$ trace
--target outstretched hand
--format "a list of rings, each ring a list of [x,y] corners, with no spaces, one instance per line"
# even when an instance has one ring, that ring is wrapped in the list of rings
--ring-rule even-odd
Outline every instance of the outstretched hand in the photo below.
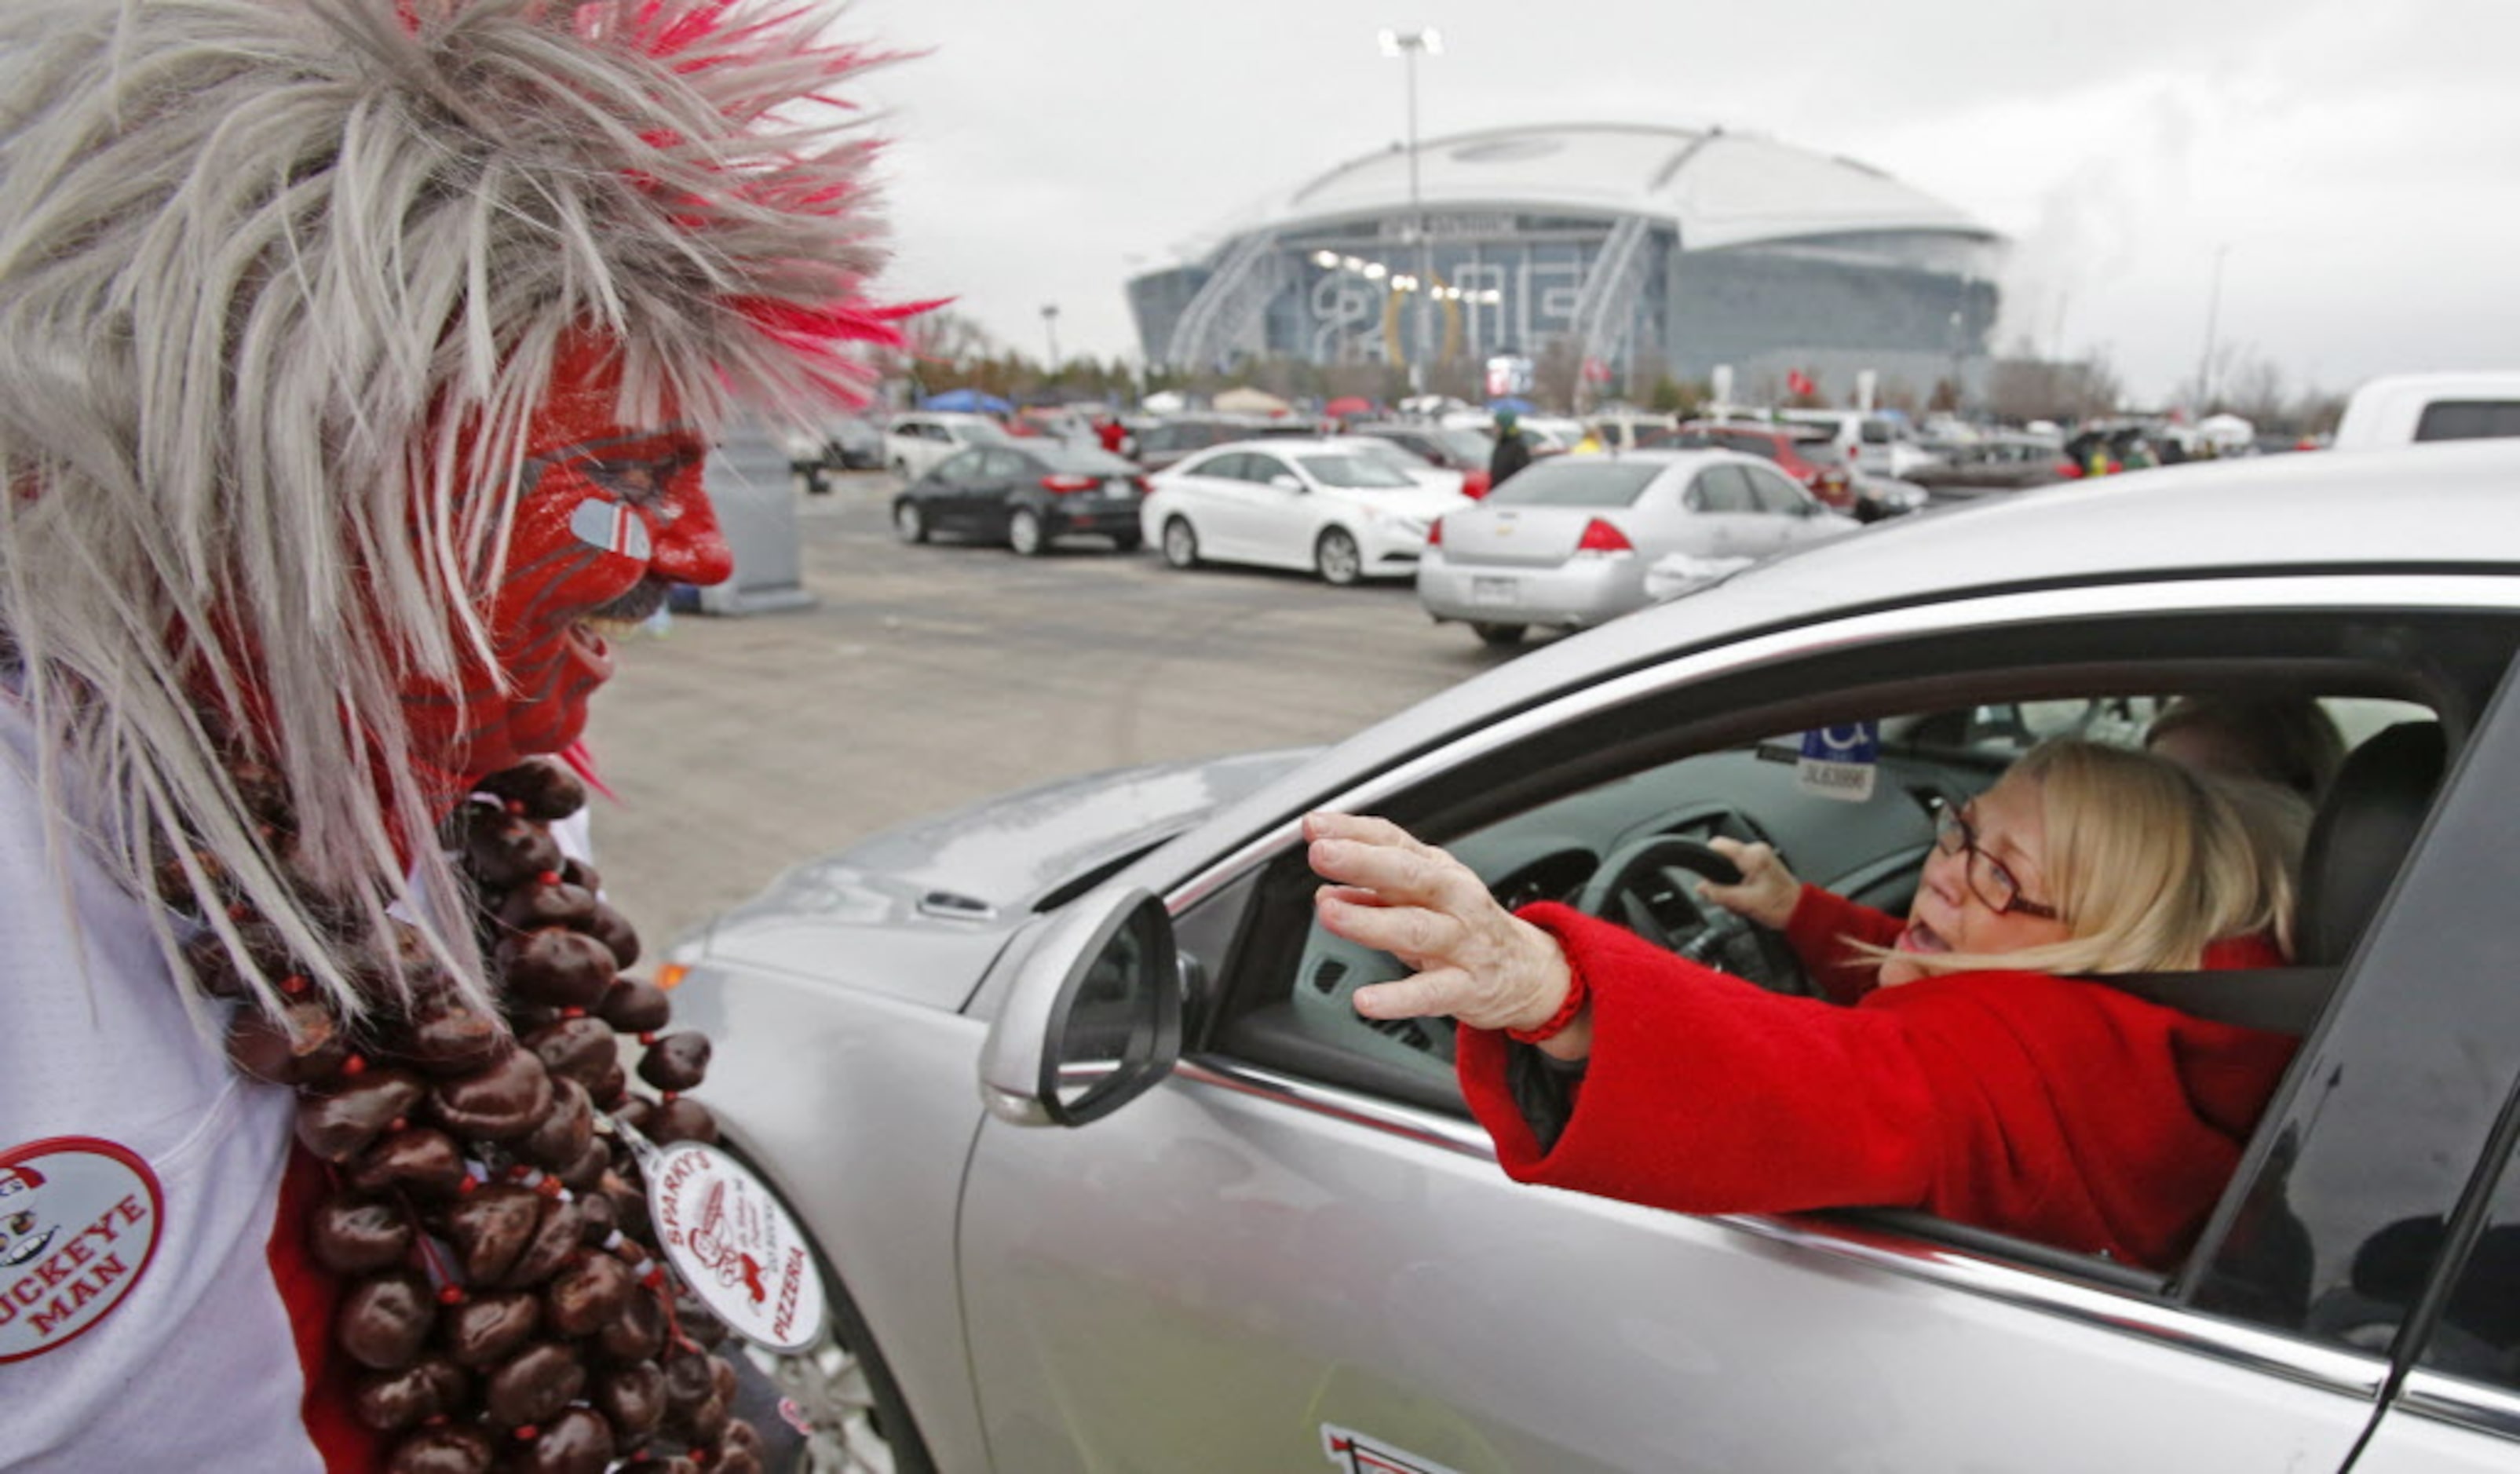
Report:
[[[1697,887],[1700,896],[1762,926],[1781,930],[1786,926],[1799,901],[1802,884],[1768,844],[1715,836],[1708,840],[1710,847],[1733,862],[1742,874],[1739,882],[1727,886],[1708,879]]]
[[[1408,978],[1359,988],[1353,996],[1358,1012],[1372,1019],[1440,1015],[1482,1029],[1533,1029],[1552,1018],[1573,983],[1569,966],[1554,937],[1505,911],[1471,871],[1441,849],[1421,843],[1390,822],[1371,817],[1316,812],[1304,821],[1311,868],[1330,883],[1317,893],[1316,912],[1327,930],[1360,945],[1393,954],[1415,972]]]

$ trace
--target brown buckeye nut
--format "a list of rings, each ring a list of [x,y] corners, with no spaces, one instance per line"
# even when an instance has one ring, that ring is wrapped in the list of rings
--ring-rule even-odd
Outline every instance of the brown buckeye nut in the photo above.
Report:
[[[439,1122],[457,1135],[496,1141],[512,1140],[532,1132],[552,1106],[552,1082],[540,1058],[527,1050],[513,1050],[478,1074],[440,1081],[429,1093],[430,1105]]]
[[[651,1115],[646,1134],[657,1146],[679,1141],[693,1141],[711,1145],[718,1140],[718,1130],[712,1114],[698,1101],[688,1096],[679,1097],[658,1103]]]
[[[611,1198],[595,1188],[597,1184],[591,1183],[589,1188],[580,1192],[577,1199],[582,1213],[582,1244],[591,1248],[600,1247],[617,1228],[617,1215]],[[593,1143],[600,1148],[603,1143]]]
[[[508,1429],[546,1425],[582,1393],[587,1373],[575,1350],[553,1341],[533,1342],[488,1373],[484,1386],[484,1410],[491,1423]]]
[[[434,1320],[435,1302],[426,1279],[414,1271],[387,1271],[356,1282],[342,1298],[335,1319],[337,1344],[358,1363],[376,1370],[394,1370],[410,1364],[418,1358]]]
[[[337,1274],[350,1275],[401,1264],[415,1242],[415,1228],[398,1204],[343,1193],[326,1198],[308,1219],[309,1246],[318,1263]]]
[[[384,1462],[385,1474],[487,1474],[497,1448],[489,1432],[473,1424],[450,1423],[424,1426],[404,1435],[396,1444]]]
[[[645,1192],[631,1182],[617,1161],[615,1168],[599,1182],[597,1190],[610,1200],[618,1225],[624,1232],[643,1238],[652,1236],[652,1227]]]
[[[588,1337],[619,1317],[638,1285],[627,1266],[608,1253],[588,1254],[560,1271],[544,1292],[546,1319],[559,1334],[572,1338]]]
[[[549,758],[533,758],[481,779],[474,783],[474,791],[500,800],[522,804],[527,816],[547,824],[570,816],[586,806],[587,794],[583,782],[561,761]]]
[[[757,1453],[749,1449],[736,1447],[730,1440],[721,1444],[718,1453],[709,1466],[710,1474],[763,1474],[764,1467]],[[735,1428],[747,1426],[740,1420],[730,1419],[727,1426],[730,1435]]]
[[[520,933],[501,943],[495,955],[509,996],[561,1008],[595,1006],[617,973],[611,951],[595,937],[563,927],[548,926]]]
[[[461,1301],[447,1308],[440,1316],[439,1341],[447,1357],[458,1366],[479,1369],[503,1361],[532,1339],[543,1323],[539,1296],[523,1291],[483,1290],[471,1292]]]
[[[652,1361],[640,1361],[605,1371],[597,1377],[592,1399],[626,1436],[636,1438],[651,1432],[661,1422],[666,1410],[664,1370]]]
[[[655,1360],[664,1347],[669,1325],[664,1303],[655,1290],[643,1284],[625,1303],[618,1318],[598,1332],[597,1349],[613,1363],[635,1363]],[[660,1379],[657,1395],[662,1396],[662,1383]]]
[[[521,1252],[500,1282],[508,1288],[532,1288],[549,1280],[579,1251],[583,1218],[575,1203],[537,1193],[544,1206],[536,1227]]]
[[[288,1002],[277,1016],[249,1006],[238,1009],[227,1027],[226,1050],[231,1062],[241,1071],[261,1080],[295,1087],[325,1080],[337,1073],[349,1053],[348,1045],[328,1005],[311,998]]]
[[[585,929],[604,943],[611,951],[618,968],[627,968],[636,964],[642,955],[642,948],[635,928],[623,915],[599,899],[592,919],[585,924]]]
[[[424,996],[412,1008],[406,1035],[396,1052],[431,1075],[460,1074],[479,1069],[511,1045],[507,1027],[494,1013],[475,1006],[453,991],[436,991]]]
[[[609,1111],[614,1110],[629,1098],[627,1075],[617,1057],[596,1080],[588,1084],[590,1097],[599,1110]]]
[[[710,1365],[711,1357],[701,1353],[680,1351],[664,1360],[668,1415],[680,1416],[716,1394],[715,1372]]]
[[[463,1370],[442,1357],[427,1356],[398,1370],[366,1373],[359,1378],[353,1396],[353,1413],[364,1426],[379,1432],[396,1432],[434,1418],[453,1416],[460,1408],[471,1383]]]
[[[616,1222],[609,1200],[597,1191],[603,1177],[612,1164],[609,1145],[602,1139],[590,1139],[576,1159],[553,1170],[563,1184],[579,1195],[579,1200],[588,1217],[593,1219],[595,1204],[602,1203],[604,1231],[608,1232]]]
[[[564,1018],[535,1030],[525,1036],[525,1045],[540,1058],[552,1075],[572,1080],[591,1092],[607,1070],[617,1065],[620,1048],[612,1029],[601,1018],[581,1016]]]
[[[706,1035],[694,1031],[685,1031],[656,1038],[648,1047],[639,1063],[637,1072],[642,1079],[658,1090],[678,1093],[694,1089],[702,1083],[711,1055],[711,1047]]]
[[[603,888],[600,872],[593,865],[582,858],[572,856],[564,859],[561,871],[562,877],[566,882],[591,892],[600,894]]]
[[[592,930],[599,903],[591,892],[565,882],[546,883],[539,876],[512,888],[495,912],[503,925],[520,931],[546,926],[566,926]]]
[[[617,1474],[701,1474],[701,1466],[691,1457],[680,1454],[651,1454],[624,1464]]]
[[[370,1068],[346,1078],[337,1089],[323,1095],[300,1095],[295,1130],[299,1141],[317,1157],[338,1166],[362,1152],[394,1122],[406,1116],[428,1092],[418,1074],[397,1068]]]
[[[388,1134],[366,1150],[347,1170],[351,1184],[368,1191],[383,1191],[398,1185],[422,1197],[433,1199],[450,1196],[460,1190],[468,1173],[457,1141],[445,1132],[429,1127],[408,1127]]]
[[[482,883],[505,891],[559,867],[562,858],[561,848],[546,826],[528,819],[480,806],[469,806],[461,837],[463,867]]]
[[[707,1306],[686,1288],[678,1290],[672,1302],[677,1326],[689,1341],[704,1349],[714,1349],[725,1340],[729,1332],[725,1325]]]
[[[596,1013],[616,1030],[628,1034],[652,1033],[662,1029],[670,1018],[671,1006],[668,995],[652,981],[620,977],[597,1005]]]
[[[616,1445],[611,1426],[596,1410],[582,1406],[568,1408],[540,1429],[536,1437],[512,1453],[506,1468],[524,1474],[604,1474],[615,1455]]]
[[[552,1106],[530,1132],[513,1146],[518,1157],[536,1166],[554,1171],[578,1161],[592,1141],[594,1117],[591,1101],[583,1086],[565,1077],[554,1077]]]
[[[653,1125],[657,1102],[646,1096],[628,1095],[608,1109],[614,1122],[646,1136]]]
[[[731,1420],[731,1411],[725,1400],[712,1393],[696,1405],[669,1415],[667,1428],[680,1432],[687,1442],[704,1447],[718,1444]]]
[[[730,1455],[740,1452],[748,1453],[758,1461],[767,1450],[764,1440],[752,1423],[745,1419],[739,1417],[731,1419],[721,1444],[721,1452]]]
[[[460,1196],[444,1213],[445,1235],[456,1251],[466,1283],[489,1285],[503,1279],[518,1259],[540,1224],[544,1195],[514,1184],[495,1183]]]

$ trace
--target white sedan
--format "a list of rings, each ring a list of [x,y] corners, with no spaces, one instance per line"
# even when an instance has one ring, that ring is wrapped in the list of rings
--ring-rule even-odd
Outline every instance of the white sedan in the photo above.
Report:
[[[1472,506],[1452,477],[1430,486],[1376,456],[1329,440],[1277,438],[1222,444],[1202,452],[1154,476],[1141,513],[1145,535],[1176,569],[1211,561],[1312,570],[1331,585],[1346,585],[1371,576],[1406,577],[1416,570],[1430,525],[1444,514]]]

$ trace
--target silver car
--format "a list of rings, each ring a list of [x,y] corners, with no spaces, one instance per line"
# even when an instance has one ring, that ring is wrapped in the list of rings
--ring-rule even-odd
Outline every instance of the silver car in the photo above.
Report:
[[[822,1347],[777,1362],[831,1467],[969,1471],[1638,1470],[2486,1471],[2520,1461],[2520,991],[2510,975],[2520,948],[2519,443],[2290,458],[2171,469],[1900,521],[1735,576],[1495,669],[1332,748],[1090,776],[912,826],[803,868],[678,948],[680,1012],[718,1041],[709,1094],[735,1149],[767,1174],[818,1244],[837,1310]],[[2295,1033],[2302,1048],[2190,1252],[2160,1273],[1896,1209],[1700,1218],[1508,1183],[1460,1101],[1444,1026],[1359,1018],[1348,998],[1400,965],[1320,931],[1298,823],[1313,808],[1387,813],[1462,857],[1505,901],[1566,900],[1780,991],[1803,985],[1772,936],[1708,924],[1687,874],[1712,834],[1764,837],[1802,874],[1885,909],[1905,905],[1938,804],[1979,788],[2044,736],[2133,741],[2164,696],[2200,690],[2316,697],[2354,745],[2312,828],[2292,968],[2102,980],[2188,1011]]]
[[[1653,603],[1644,570],[1673,555],[1715,572],[1730,571],[1780,551],[1855,531],[1858,523],[1824,507],[1768,462],[1721,450],[1555,456],[1538,462],[1507,480],[1474,508],[1447,515],[1417,566],[1419,603],[1438,621],[1463,621],[1490,646],[1516,645],[1531,626],[1579,629]]]

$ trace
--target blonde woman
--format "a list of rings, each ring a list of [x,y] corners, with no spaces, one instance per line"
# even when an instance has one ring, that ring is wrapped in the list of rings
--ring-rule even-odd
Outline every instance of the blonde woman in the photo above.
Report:
[[[1307,822],[1322,922],[1333,933],[1400,956],[1416,975],[1357,991],[1356,1007],[1370,1017],[1448,1015],[1462,1024],[1457,1059],[1467,1099],[1511,1177],[1686,1212],[1793,1211],[1837,1206],[1904,1206],[2142,1266],[2169,1267],[2193,1239],[2292,1052],[2291,1038],[2201,1020],[2068,975],[2276,964],[2290,888],[2225,798],[2166,760],[2100,744],[2058,741],[2037,748],[1973,802],[1944,817],[1907,917],[1891,917],[1798,881],[1767,846],[1718,841],[1743,870],[1739,884],[1704,887],[1708,899],[1782,931],[1832,1003],[1778,996],[1674,956],[1614,925],[1551,903],[1508,915],[1465,867],[1379,819],[1320,813]]]

